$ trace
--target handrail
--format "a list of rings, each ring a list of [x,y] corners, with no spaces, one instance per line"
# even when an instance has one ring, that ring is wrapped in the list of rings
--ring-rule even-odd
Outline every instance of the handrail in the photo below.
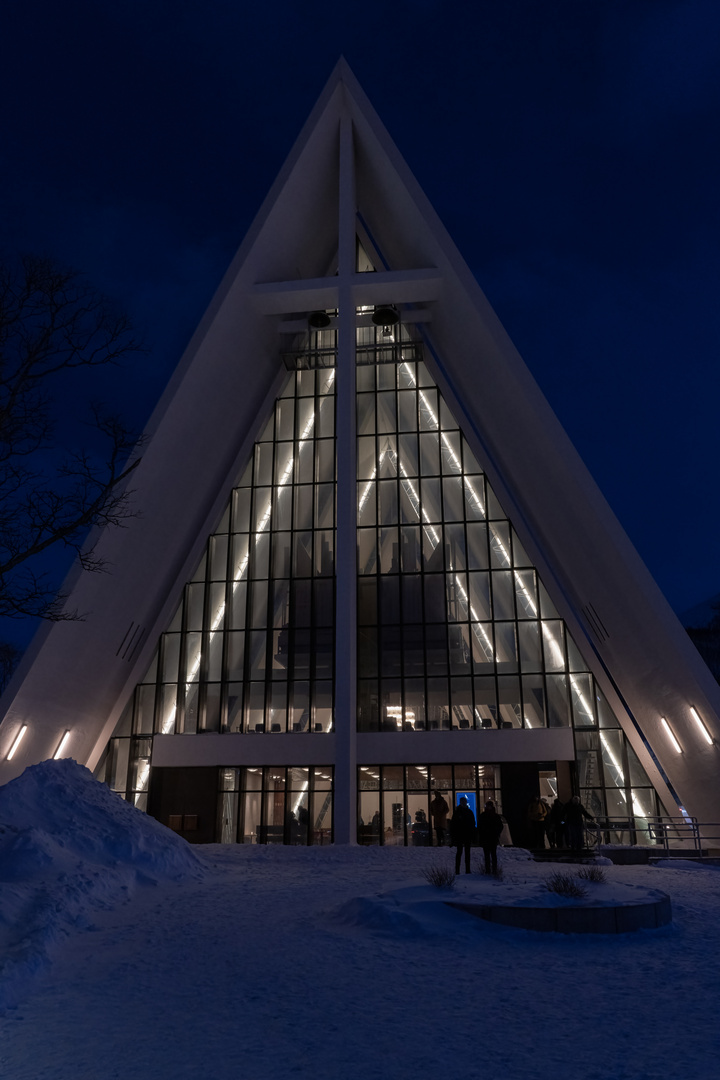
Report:
[[[593,843],[599,847],[610,845],[609,834],[614,833],[620,837],[618,846],[637,846],[661,848],[667,853],[681,851],[691,851],[701,858],[709,856],[711,847],[720,853],[720,822],[700,822],[690,815],[678,816],[651,816],[640,818],[632,815],[622,816],[603,816],[585,824],[586,835],[593,836]],[[626,832],[630,843],[624,843],[622,838]]]

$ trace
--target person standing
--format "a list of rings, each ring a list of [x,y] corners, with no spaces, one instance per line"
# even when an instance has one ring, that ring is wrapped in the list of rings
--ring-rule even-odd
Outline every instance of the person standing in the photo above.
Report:
[[[595,818],[585,808],[581,802],[579,796],[575,795],[565,807],[565,816],[568,844],[571,849],[581,849],[584,845],[584,828],[583,817],[594,822]]]
[[[503,828],[503,822],[501,817],[496,811],[495,806],[492,800],[488,800],[482,813],[478,816],[477,829],[479,842],[483,849],[485,863],[484,870],[486,874],[497,874],[497,847]]]
[[[464,849],[465,857],[465,873],[470,874],[470,849],[475,833],[476,824],[474,815],[468,804],[467,796],[461,795],[450,822],[451,843],[456,847],[456,861],[455,870],[456,874],[460,873],[461,857]]]
[[[564,805],[560,799],[557,797],[554,801],[547,819],[546,831],[550,847],[555,849],[565,847],[565,830]]]
[[[448,804],[439,791],[433,789],[434,798],[430,804],[430,811],[434,826],[438,846],[442,846],[446,843],[447,823],[447,817],[449,812],[449,808]]]
[[[545,822],[548,812],[547,806],[538,794],[531,800],[527,814],[530,830],[531,848],[545,848]]]

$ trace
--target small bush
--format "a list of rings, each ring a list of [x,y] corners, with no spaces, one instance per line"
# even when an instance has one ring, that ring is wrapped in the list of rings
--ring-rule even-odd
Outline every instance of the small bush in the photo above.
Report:
[[[587,896],[587,891],[584,886],[579,883],[577,879],[568,874],[557,872],[548,877],[545,884],[546,889],[559,895],[572,898],[582,898]]]
[[[580,867],[577,877],[585,881],[600,884],[605,883],[606,879],[605,872],[602,867],[593,865]]]
[[[455,886],[456,877],[455,873],[450,867],[434,865],[427,868],[423,871],[426,881],[435,887],[441,889],[451,889]]]

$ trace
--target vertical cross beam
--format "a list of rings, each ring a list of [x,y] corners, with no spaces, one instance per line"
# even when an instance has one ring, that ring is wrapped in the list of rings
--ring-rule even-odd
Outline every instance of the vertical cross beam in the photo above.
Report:
[[[338,274],[339,280],[336,409],[337,485],[336,587],[335,727],[336,755],[334,779],[334,843],[355,844],[357,839],[356,666],[356,556],[357,534],[356,485],[356,323],[352,287],[356,256],[356,204],[352,121],[348,110],[344,108],[340,125],[339,158],[339,220],[338,225],[339,257]]]

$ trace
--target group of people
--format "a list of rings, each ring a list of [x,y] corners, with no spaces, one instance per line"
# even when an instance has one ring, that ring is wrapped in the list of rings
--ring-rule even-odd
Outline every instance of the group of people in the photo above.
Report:
[[[504,825],[503,819],[497,812],[492,800],[487,801],[476,822],[474,814],[465,795],[461,795],[449,824],[450,844],[456,848],[456,861],[455,872],[459,873],[464,852],[465,872],[470,873],[470,850],[476,839],[483,848],[485,864],[485,873],[497,874],[497,848]],[[449,807],[445,799],[438,791],[434,791],[434,800],[429,804],[439,846],[445,844],[448,831],[448,821]]]
[[[456,873],[459,873],[464,854],[465,872],[470,874],[470,848],[476,841],[483,849],[486,874],[497,874],[497,848],[505,823],[492,800],[488,800],[477,821],[466,796],[461,795],[448,825],[449,805],[439,791],[434,789],[430,809],[438,845],[446,844],[449,831],[450,845],[456,848]],[[552,807],[538,795],[532,799],[527,812],[530,846],[535,848],[544,847],[546,835],[551,848],[581,849],[584,843],[584,819],[595,820],[575,794],[566,804],[556,797]],[[423,843],[430,842],[430,828],[423,811],[422,815]]]
[[[433,798],[429,806],[432,826],[423,809],[416,810],[413,822],[398,803],[400,831],[407,827],[412,846],[431,846],[433,830],[438,847],[448,844],[456,849],[456,873],[459,873],[464,854],[466,873],[470,872],[470,847],[477,844],[483,848],[486,873],[497,873],[497,848],[506,823],[498,812],[492,799],[488,800],[476,820],[466,795],[460,795],[452,816],[446,798],[437,789],[433,789]],[[535,795],[527,807],[524,830],[521,817],[518,822],[511,820],[512,842],[506,833],[506,841],[536,849],[545,847],[547,837],[550,848],[581,849],[584,845],[584,820],[596,821],[585,808],[576,794],[565,804],[557,797],[551,807],[541,795]],[[392,843],[397,830],[395,823],[395,808],[393,808],[393,827],[387,826],[385,843]],[[376,833],[381,829],[380,811],[376,810],[370,826]],[[515,832],[516,824],[522,833],[521,837]]]
[[[573,796],[569,802],[564,803],[557,797],[550,808],[546,800],[537,795],[531,800],[527,813],[530,848],[544,848],[546,835],[550,848],[562,848],[581,849],[584,843],[584,819],[596,820],[583,806],[578,795]]]

